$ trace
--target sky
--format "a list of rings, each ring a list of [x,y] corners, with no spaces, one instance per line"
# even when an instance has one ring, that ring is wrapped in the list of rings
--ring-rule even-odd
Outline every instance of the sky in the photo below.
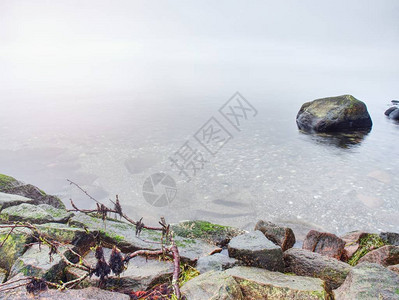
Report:
[[[373,74],[389,81],[398,79],[399,49],[399,1],[389,1],[221,1],[53,1],[16,1],[0,0],[0,99],[27,101],[51,99],[58,101],[83,95],[114,95],[120,93],[175,95],[206,92],[211,93],[220,89],[271,90],[296,89],[303,85],[309,87],[316,85],[310,82],[324,73],[350,75],[357,74],[368,82],[373,81],[367,74]]]

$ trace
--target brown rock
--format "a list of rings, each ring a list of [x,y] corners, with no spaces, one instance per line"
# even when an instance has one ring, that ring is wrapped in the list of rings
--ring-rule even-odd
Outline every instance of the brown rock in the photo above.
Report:
[[[270,222],[259,220],[256,225],[254,231],[259,230],[271,241],[282,248],[282,251],[286,251],[287,249],[292,248],[296,241],[294,233],[291,228],[285,227],[280,226]]]
[[[358,263],[367,262],[376,263],[385,266],[387,266],[399,264],[399,246],[397,246],[387,245],[372,251],[368,253],[360,259]]]
[[[307,250],[338,259],[340,259],[344,252],[345,242],[340,238],[335,235],[330,233],[320,232],[311,229],[305,238],[303,245],[303,249]]]
[[[360,247],[360,240],[368,236],[370,234],[360,231],[354,231],[348,233],[341,237],[344,242],[345,242],[345,247],[344,252],[341,258],[341,260],[346,261],[348,261]]]

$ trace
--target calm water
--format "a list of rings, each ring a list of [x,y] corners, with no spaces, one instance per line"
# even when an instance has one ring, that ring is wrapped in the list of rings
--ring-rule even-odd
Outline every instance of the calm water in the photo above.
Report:
[[[207,157],[208,161],[188,184],[170,164],[169,158],[212,116],[219,117],[218,110],[235,91],[223,92],[213,94],[204,93],[198,95],[178,93],[174,96],[153,98],[129,93],[63,100],[3,100],[0,123],[0,171],[38,186],[50,193],[57,194],[67,203],[71,197],[80,207],[92,207],[93,203],[75,188],[67,184],[67,178],[78,183],[97,199],[106,203],[118,194],[127,211],[135,218],[143,216],[147,223],[155,222],[160,215],[172,222],[187,219],[203,219],[250,229],[259,218],[288,224],[294,227],[300,235],[309,228],[320,228],[337,233],[358,229],[373,231],[388,230],[399,231],[399,178],[396,174],[399,166],[397,141],[399,126],[385,118],[383,114],[390,100],[372,96],[367,99],[354,95],[366,102],[374,123],[372,131],[362,138],[348,139],[303,134],[296,129],[295,117],[302,103],[329,94],[297,93],[259,93],[241,92],[258,111],[257,116],[243,124],[241,133],[223,123],[234,137],[213,157]],[[177,181],[177,196],[168,207],[156,208],[147,203],[142,194],[142,186],[147,176],[160,171],[171,175]]]

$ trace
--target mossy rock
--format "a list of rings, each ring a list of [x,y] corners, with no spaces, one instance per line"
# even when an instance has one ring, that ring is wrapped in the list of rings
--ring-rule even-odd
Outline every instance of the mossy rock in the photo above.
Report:
[[[69,222],[70,226],[79,227],[94,234],[98,233],[98,237],[104,245],[111,247],[115,245],[123,252],[131,252],[142,249],[154,250],[160,248],[161,232],[144,229],[141,232],[139,236],[136,236],[136,227],[131,224],[114,220],[109,220],[103,221],[102,219],[80,213],[79,213],[72,217]],[[199,257],[223,250],[218,247],[199,239],[192,238],[188,238],[176,235],[175,238],[176,245],[178,246],[180,255],[183,261],[190,262],[195,262]]]
[[[65,209],[65,205],[63,203],[58,197],[51,195],[46,194],[44,191],[33,185],[24,183],[15,179],[15,178],[2,174],[0,174],[0,192],[1,192],[23,196],[34,200],[34,204],[47,204],[53,206],[57,208],[61,208]]]
[[[30,230],[23,228],[19,228],[15,230],[9,235],[8,234],[10,230],[3,228],[0,231],[0,241],[5,243],[0,248],[0,267],[9,271],[14,263],[17,259],[19,257],[23,254],[26,248],[25,245],[32,242],[32,239]],[[6,236],[8,238],[5,240]]]
[[[228,226],[224,226],[200,220],[196,220],[194,221],[184,221],[177,224],[173,224],[171,227],[175,234],[181,237],[195,239],[200,239],[205,241],[219,246],[223,246],[227,245],[230,240],[234,237],[244,233],[245,231],[232,227]]]
[[[40,224],[52,222],[66,223],[74,214],[63,209],[58,209],[52,206],[45,204],[33,205],[28,203],[24,203],[19,205],[9,207],[2,210],[0,216],[0,220],[11,221],[22,221],[30,222],[36,224]]]
[[[6,193],[0,192],[0,211],[8,207],[18,205],[24,203],[33,203],[34,201],[33,199],[27,198],[19,195],[15,195]]]
[[[20,183],[19,181],[14,178],[13,177],[2,174],[0,174],[0,191],[3,191],[14,187],[19,185]]]
[[[299,129],[306,131],[325,132],[339,132],[343,131],[370,130],[372,126],[372,121],[365,104],[351,95],[344,95],[340,96],[324,98],[316,100],[303,104],[297,115],[296,121]]]

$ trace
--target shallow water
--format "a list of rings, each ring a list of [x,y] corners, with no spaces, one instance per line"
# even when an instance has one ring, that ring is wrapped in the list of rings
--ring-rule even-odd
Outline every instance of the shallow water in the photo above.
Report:
[[[136,219],[143,216],[146,223],[155,223],[159,216],[166,216],[170,223],[186,219],[201,219],[251,229],[259,218],[292,225],[301,237],[310,227],[341,233],[356,229],[374,231],[399,231],[399,177],[395,175],[399,166],[397,140],[399,125],[387,120],[383,113],[389,101],[373,98],[365,100],[374,123],[372,131],[363,137],[337,137],[305,134],[298,131],[295,121],[296,114],[302,103],[311,100],[299,95],[292,97],[282,94],[244,95],[257,110],[257,115],[242,123],[241,131],[237,131],[219,115],[218,110],[232,95],[232,93],[210,98],[199,96],[183,101],[179,97],[153,101],[128,95],[117,101],[92,99],[88,101],[44,102],[21,102],[14,105],[10,102],[2,112],[0,142],[0,172],[36,185],[50,193],[58,194],[67,204],[71,198],[81,208],[93,207],[94,203],[67,182],[67,178],[79,184],[95,198],[106,203],[118,194],[126,212]],[[212,116],[215,116],[233,136],[214,156],[206,155],[207,161],[189,183],[185,181],[168,159]],[[143,185],[147,177],[159,171],[168,174],[176,181],[177,194],[168,207],[153,207],[143,197]]]

